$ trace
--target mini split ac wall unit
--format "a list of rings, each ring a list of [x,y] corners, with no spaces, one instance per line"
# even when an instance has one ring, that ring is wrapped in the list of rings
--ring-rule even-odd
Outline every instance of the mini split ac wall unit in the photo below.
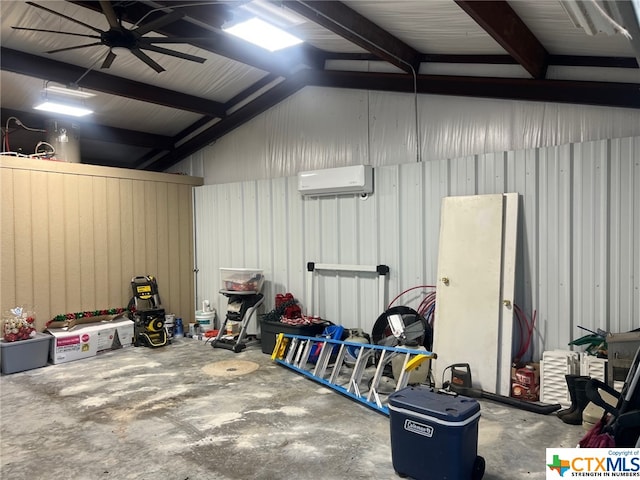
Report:
[[[342,194],[369,194],[373,192],[373,168],[369,165],[359,165],[355,166],[351,166],[310,171],[302,172],[298,173],[298,190],[302,195],[311,196],[344,195]]]

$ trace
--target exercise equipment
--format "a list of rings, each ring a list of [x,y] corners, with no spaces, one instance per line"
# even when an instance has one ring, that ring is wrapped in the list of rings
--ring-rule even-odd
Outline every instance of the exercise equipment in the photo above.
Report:
[[[155,348],[164,346],[170,343],[165,326],[165,309],[161,307],[161,302],[155,277],[150,275],[133,277],[131,281],[133,296],[129,304],[134,324],[134,345]]]
[[[401,374],[392,390],[398,391],[407,385],[410,372],[429,359],[436,358],[436,354],[428,351],[336,340],[325,337],[311,337],[280,333],[277,338],[272,357],[275,362],[304,375],[324,385],[385,415],[389,415],[386,394],[389,378],[383,376],[384,369],[396,356],[403,356],[404,360]],[[347,350],[355,353],[356,360],[352,367],[347,361]],[[318,352],[316,361],[310,361],[311,352]]]
[[[244,291],[220,290],[220,293],[228,298],[227,312],[215,338],[211,342],[212,348],[221,348],[230,350],[236,353],[240,352],[248,346],[259,343],[259,339],[251,338],[247,335],[247,329],[259,306],[263,303],[264,299],[263,295],[254,291]],[[241,326],[239,334],[227,334],[227,326],[229,321],[236,322],[240,322]]]

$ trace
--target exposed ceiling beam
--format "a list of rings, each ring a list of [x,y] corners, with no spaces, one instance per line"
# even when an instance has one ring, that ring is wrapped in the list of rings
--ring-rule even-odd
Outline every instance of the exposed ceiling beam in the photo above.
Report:
[[[244,101],[249,97],[278,78],[283,78],[273,74],[268,74],[235,96],[226,103],[226,108],[228,109]],[[213,120],[211,117],[201,117],[201,118],[177,134],[173,139],[173,145],[179,147],[188,142],[192,137],[195,138],[196,134],[203,133],[198,131],[202,129]],[[166,149],[155,149],[136,162],[137,168],[146,168],[148,162],[162,153]]]
[[[199,23],[216,28],[221,28],[227,22],[233,19],[232,2],[212,2],[207,0],[200,2],[184,2],[178,3],[174,0],[167,1],[155,0],[154,5],[172,8],[179,6],[179,11],[189,18],[196,19]],[[157,12],[161,14],[164,12]]]
[[[81,139],[94,140],[140,147],[144,147],[169,148],[174,142],[173,138],[167,136],[101,125],[75,118],[72,122],[78,126]],[[4,121],[11,116],[18,118],[25,124],[32,128],[45,129],[47,116],[42,114],[3,108],[0,111],[0,116]]]
[[[602,67],[609,68],[627,68],[636,69],[640,66],[634,57],[612,57],[590,56],[558,55],[548,55],[548,65],[567,66]]]
[[[186,127],[173,137],[173,144],[175,145],[180,143],[183,139],[192,135],[196,132],[201,129],[212,121],[214,117],[202,117],[192,124]]]
[[[95,71],[90,71],[82,79],[81,86],[88,89],[137,100],[205,115],[223,116],[225,111],[224,107],[221,103],[203,98],[190,95]],[[69,84],[74,82],[86,72],[85,68],[2,47],[0,51],[1,60],[0,69],[11,72],[64,84]]]
[[[547,58],[549,66],[573,66],[639,69],[637,60],[633,57],[616,57],[573,55],[557,55],[549,54]],[[519,64],[512,56],[508,55],[447,54],[421,54],[420,58],[421,62],[432,63],[469,64],[481,64],[490,65],[501,64],[512,65]],[[376,61],[377,57],[370,53],[328,52],[325,60]]]
[[[547,59],[548,53],[535,36],[506,1],[502,0],[486,0],[482,1],[472,0],[455,0],[458,5],[472,18],[536,79],[541,79],[545,77],[547,66]]]
[[[148,164],[152,162],[154,158],[156,158],[167,150],[163,150],[155,149],[148,152],[137,160],[133,168],[141,170],[144,170]]]
[[[417,73],[420,65],[420,53],[388,32],[339,1],[301,1],[283,1],[285,6],[370,52],[382,59],[409,73]]]
[[[244,100],[272,82],[279,78],[276,74],[268,74],[235,96],[225,103],[225,107],[227,110],[240,102]]]
[[[143,149],[130,147],[126,148],[120,148],[116,145],[113,151],[105,152],[98,146],[101,145],[90,141],[81,141],[80,146],[80,151],[82,163],[119,168],[135,169],[139,162],[139,158],[143,157],[148,149]]]
[[[259,69],[264,71],[286,76],[300,69],[301,65],[313,68],[320,68],[324,62],[324,52],[309,45],[298,46],[287,49],[286,54],[277,52],[272,53],[219,31],[221,25],[215,23],[206,28],[183,18],[153,31],[168,36],[195,38],[189,44],[216,54]],[[123,20],[130,23],[136,23],[153,9],[141,2],[127,2],[126,7],[123,12]],[[203,18],[199,11],[204,13],[207,19],[207,10],[220,5],[202,3],[201,7],[191,4],[187,13]],[[70,2],[101,13],[99,2],[85,0]],[[168,8],[176,7],[180,2],[157,2],[161,4],[165,3]],[[236,4],[241,5],[242,1]]]
[[[274,74],[268,74],[229,100],[224,106],[227,110],[245,101],[250,97],[255,94],[275,80],[279,78],[283,80],[285,79]],[[213,117],[201,117],[201,118],[183,130],[173,137],[173,144],[177,149],[204,131],[208,124],[212,124]],[[155,149],[137,163],[139,165],[145,165],[146,162],[164,151],[164,149]],[[268,92],[263,92],[262,95],[266,94]]]
[[[504,78],[422,75],[417,76],[417,93],[430,94],[464,96],[519,100],[567,103],[632,108],[640,108],[640,85],[631,83],[598,82]],[[317,71],[307,77],[309,85],[343,88],[363,89],[404,92],[413,92],[413,80],[405,75],[386,73],[329,71]]]
[[[174,148],[176,148],[189,140],[202,130],[215,119],[211,117],[202,117],[181,131],[172,138],[171,148],[165,148],[161,145],[153,149],[143,156],[135,161],[135,168],[144,169],[154,158],[158,158],[163,153]]]
[[[219,122],[144,168],[149,170],[160,171],[165,170],[186,157],[202,149],[236,128],[242,125],[290,96],[305,86],[307,82],[308,72],[302,71],[272,88],[268,93],[257,98],[250,103],[226,117]]]
[[[170,148],[173,144],[173,140],[171,137],[143,132],[102,125],[92,124],[86,124],[81,127],[80,133],[81,137],[89,140],[93,140],[150,148]]]

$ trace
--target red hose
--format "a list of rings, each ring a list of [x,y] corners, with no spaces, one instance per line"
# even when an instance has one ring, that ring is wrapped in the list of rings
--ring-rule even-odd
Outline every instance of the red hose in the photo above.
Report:
[[[421,288],[436,288],[436,286],[430,285],[418,285],[420,286],[415,286],[405,290],[399,294],[388,304],[387,309],[391,308],[391,307],[399,297],[413,290]]]
[[[520,347],[515,359],[519,360],[527,353],[531,345],[537,312],[535,309],[531,321],[518,305],[514,304],[514,309],[520,325]],[[526,341],[523,337],[526,328]]]

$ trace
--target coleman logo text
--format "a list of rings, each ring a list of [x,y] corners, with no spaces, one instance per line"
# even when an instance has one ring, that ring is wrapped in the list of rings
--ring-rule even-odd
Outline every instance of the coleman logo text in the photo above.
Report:
[[[410,432],[414,433],[428,437],[432,437],[434,430],[432,426],[427,425],[419,423],[409,419],[405,419],[404,425],[404,429]]]

